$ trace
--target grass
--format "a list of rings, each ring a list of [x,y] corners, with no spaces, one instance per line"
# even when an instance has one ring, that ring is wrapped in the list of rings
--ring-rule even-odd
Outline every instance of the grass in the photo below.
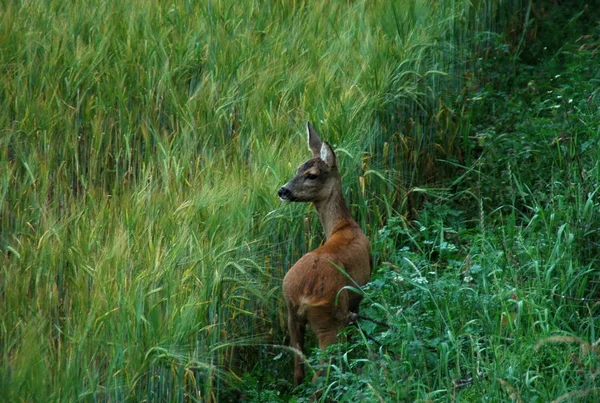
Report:
[[[320,242],[321,231],[314,212],[302,206],[280,206],[274,194],[306,156],[302,127],[309,118],[335,146],[342,160],[347,201],[373,242],[378,263],[376,275],[367,290],[366,312],[391,323],[392,331],[365,324],[349,331],[349,341],[332,348],[324,399],[379,401],[475,401],[484,394],[491,400],[547,401],[569,393],[591,399],[597,394],[597,196],[598,184],[596,58],[597,28],[587,22],[591,36],[560,49],[538,50],[548,63],[539,67],[515,59],[536,47],[535,32],[557,32],[591,17],[575,5],[572,19],[563,22],[526,2],[501,2],[365,1],[310,4],[303,2],[165,2],[156,0],[118,3],[62,2],[2,2],[0,11],[0,401],[303,401],[317,386],[308,384],[294,391],[291,386],[291,353],[285,347],[285,315],[279,289],[284,272],[300,255]],[[384,347],[376,347],[361,331],[374,336]],[[559,24],[545,31],[544,20]]]
[[[510,39],[505,37],[483,53],[471,72],[473,79],[465,84],[469,114],[460,121],[472,130],[472,159],[451,184],[452,193],[430,194],[416,217],[394,216],[379,231],[374,248],[382,262],[368,288],[364,312],[391,325],[390,330],[361,322],[360,331],[350,330],[351,340],[331,353],[330,377],[322,385],[308,386],[309,391],[324,387],[325,395],[320,401],[568,401],[596,401],[599,392],[598,373],[598,200],[597,64],[598,26],[590,26],[590,36],[568,32],[554,55],[536,65],[511,62]],[[539,30],[559,30],[551,18]],[[363,333],[373,335],[380,345],[367,340]],[[457,166],[458,157],[448,163]]]

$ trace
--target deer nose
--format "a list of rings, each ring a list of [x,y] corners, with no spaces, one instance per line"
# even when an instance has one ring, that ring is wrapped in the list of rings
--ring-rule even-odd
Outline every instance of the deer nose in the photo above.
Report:
[[[278,191],[278,195],[280,199],[285,200],[289,200],[289,199],[291,195],[291,191],[285,187],[281,187]]]

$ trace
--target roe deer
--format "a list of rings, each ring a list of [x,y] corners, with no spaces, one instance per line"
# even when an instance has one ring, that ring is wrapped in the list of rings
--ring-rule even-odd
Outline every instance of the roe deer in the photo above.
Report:
[[[291,346],[303,352],[306,325],[309,324],[318,339],[319,348],[323,350],[336,341],[338,332],[356,317],[362,296],[343,287],[358,285],[362,286],[370,280],[371,271],[370,243],[359,226],[352,218],[343,198],[341,180],[336,156],[328,143],[322,142],[309,121],[307,127],[309,148],[313,156],[299,167],[295,176],[278,190],[280,200],[294,202],[312,202],[316,208],[326,236],[326,241],[322,246],[304,255],[286,274],[283,281],[283,294],[288,308],[288,324]],[[295,359],[294,381],[297,386],[302,383],[304,376],[304,366],[302,357],[297,354]]]

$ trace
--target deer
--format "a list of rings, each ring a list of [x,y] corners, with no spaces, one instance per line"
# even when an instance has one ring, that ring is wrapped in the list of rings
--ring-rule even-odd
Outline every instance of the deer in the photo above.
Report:
[[[343,197],[342,184],[337,157],[330,145],[320,139],[310,122],[306,123],[308,149],[312,152],[312,157],[300,165],[295,176],[278,190],[278,197],[285,202],[305,202],[312,203],[316,209],[325,234],[325,241],[320,247],[305,254],[290,268],[284,277],[282,285],[283,294],[288,313],[287,322],[291,347],[299,351],[294,357],[294,385],[300,385],[304,378],[304,341],[307,324],[315,334],[318,341],[319,349],[324,350],[330,345],[336,342],[340,330],[355,321],[363,295],[353,291],[370,281],[372,266],[370,242],[359,226],[353,219]],[[320,374],[316,373],[313,382]]]

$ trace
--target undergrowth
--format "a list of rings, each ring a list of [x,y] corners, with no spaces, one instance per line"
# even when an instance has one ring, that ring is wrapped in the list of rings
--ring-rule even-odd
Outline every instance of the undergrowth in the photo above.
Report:
[[[587,30],[563,34],[561,44],[538,51],[542,56],[532,65],[530,57],[519,57],[540,45],[536,41],[524,42],[516,58],[510,36],[488,33],[474,40],[486,42],[487,48],[474,43],[470,76],[459,102],[470,112],[462,116],[462,130],[469,130],[469,141],[463,143],[465,160],[451,159],[445,162],[462,170],[441,195],[429,193],[417,215],[392,214],[379,230],[373,245],[378,264],[373,280],[365,289],[362,314],[387,323],[387,328],[365,320],[345,331],[343,341],[325,352],[311,351],[310,368],[325,368],[325,378],[303,385],[291,401],[303,402],[318,391],[319,401],[364,401],[381,402],[404,401],[499,401],[530,402],[597,401],[600,391],[599,321],[600,297],[600,220],[599,215],[600,161],[600,75],[600,26],[589,24]],[[562,19],[535,21],[540,36],[549,30],[564,29]],[[573,12],[569,25],[581,15],[576,7],[561,9]],[[251,401],[288,401],[278,396],[263,400],[256,398]]]

